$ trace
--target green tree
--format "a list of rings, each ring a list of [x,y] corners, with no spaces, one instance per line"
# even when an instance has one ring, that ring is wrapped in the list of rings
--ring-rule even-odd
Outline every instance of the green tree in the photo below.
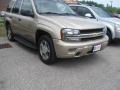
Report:
[[[111,13],[116,13],[120,14],[120,8],[112,7],[111,6],[107,4],[107,6],[106,8],[103,4],[99,4],[96,2],[92,1],[88,1],[82,0],[84,1],[78,1],[78,4],[86,4],[87,5],[99,7],[104,9]]]

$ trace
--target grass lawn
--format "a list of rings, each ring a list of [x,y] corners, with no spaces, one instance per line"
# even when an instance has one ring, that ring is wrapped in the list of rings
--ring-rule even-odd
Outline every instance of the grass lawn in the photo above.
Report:
[[[3,36],[5,36],[5,32],[3,19],[0,17],[0,37]]]

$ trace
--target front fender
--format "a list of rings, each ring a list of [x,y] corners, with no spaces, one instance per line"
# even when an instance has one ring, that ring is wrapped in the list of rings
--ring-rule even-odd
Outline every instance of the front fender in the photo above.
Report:
[[[111,31],[112,37],[113,40],[115,37],[115,24],[103,21],[99,21],[102,23],[107,26],[107,28]]]
[[[37,30],[41,30],[46,32],[49,33],[53,40],[54,39],[60,39],[61,38],[60,35],[60,28],[58,27],[52,27],[52,26],[41,23],[37,24]]]

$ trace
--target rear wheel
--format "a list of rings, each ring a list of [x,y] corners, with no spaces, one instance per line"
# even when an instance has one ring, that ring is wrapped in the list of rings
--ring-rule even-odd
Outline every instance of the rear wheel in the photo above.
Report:
[[[13,33],[10,25],[8,25],[7,28],[7,37],[9,41],[14,41],[14,34]]]
[[[45,62],[43,63],[50,65],[48,64],[53,64],[56,60],[56,56],[54,47],[52,39],[48,36],[46,35],[42,36],[41,36],[38,43],[39,50],[37,51],[39,51],[39,55],[42,62]]]

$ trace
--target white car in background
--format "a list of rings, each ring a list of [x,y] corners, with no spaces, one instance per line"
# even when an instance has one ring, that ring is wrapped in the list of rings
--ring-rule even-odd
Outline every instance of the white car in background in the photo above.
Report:
[[[120,39],[120,19],[118,18],[113,17],[113,16],[106,11],[101,8],[93,6],[83,5],[73,5],[75,4],[69,6],[80,16],[85,17],[86,17],[90,19],[97,20],[97,21],[102,23],[107,26],[107,34],[109,38],[109,42],[110,42],[115,39]]]

